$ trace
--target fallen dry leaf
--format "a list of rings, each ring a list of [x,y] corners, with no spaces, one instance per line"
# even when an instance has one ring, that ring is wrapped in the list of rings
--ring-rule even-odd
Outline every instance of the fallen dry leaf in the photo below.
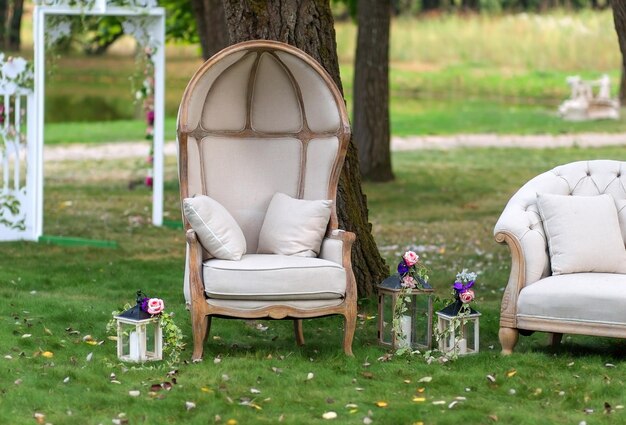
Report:
[[[31,334],[24,334],[23,333],[22,338],[29,338],[33,335]]]
[[[424,397],[413,397],[412,401],[415,402],[425,402],[426,398]]]
[[[54,355],[54,353],[49,351],[45,351],[41,353],[42,356],[46,358],[52,358]]]
[[[131,390],[127,393],[132,397],[138,397],[140,395],[140,391],[138,390]]]
[[[422,378],[417,382],[424,383],[428,383],[432,381],[432,377],[428,376]]]
[[[438,401],[433,401],[432,404],[435,405],[444,405],[447,403],[443,400],[436,400]]]
[[[328,420],[332,420],[337,418],[337,413],[333,411],[329,411],[322,414],[322,418]]]
[[[195,403],[190,401],[186,401],[185,404],[186,410],[188,411],[193,409],[196,408],[196,404]]]
[[[250,393],[255,394],[260,394],[261,392],[261,391],[255,388],[250,388]]]
[[[69,384],[70,379],[69,375],[67,378],[66,376],[63,380],[63,383],[67,384],[68,382]]]
[[[486,378],[489,382],[494,383],[496,382],[496,378],[492,375],[487,375]]]
[[[39,412],[35,412],[33,416],[38,424],[44,424],[45,422],[45,416],[44,414]]]
[[[310,371],[307,375],[306,380],[312,380],[314,378],[314,374],[311,372]]]
[[[89,362],[92,360],[93,356],[93,352],[90,352],[86,357],[86,361]]]
[[[509,379],[510,378],[516,375],[517,371],[514,369],[512,369],[510,370],[506,373],[506,375]]]
[[[367,416],[363,418],[363,424],[368,425],[372,424],[373,422],[373,420],[368,416]]]
[[[238,423],[239,422],[235,419],[229,419],[226,423],[226,425],[237,425]]]
[[[384,408],[388,407],[388,403],[385,401],[377,401],[375,404],[377,407]]]

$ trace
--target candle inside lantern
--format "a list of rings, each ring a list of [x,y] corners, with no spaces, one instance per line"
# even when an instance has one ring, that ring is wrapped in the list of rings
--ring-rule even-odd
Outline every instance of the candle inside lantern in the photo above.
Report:
[[[458,343],[459,353],[459,354],[464,355],[462,354],[467,354],[467,341],[465,338],[461,338]]]
[[[404,338],[402,342],[404,346],[410,346],[412,341],[411,342],[412,324],[412,320],[411,316],[405,315],[404,314],[401,318],[401,327],[402,333]]]
[[[129,356],[131,360],[135,360],[135,361],[139,360],[140,356],[139,343],[139,338],[136,331],[131,331],[129,337],[129,346],[130,352]]]

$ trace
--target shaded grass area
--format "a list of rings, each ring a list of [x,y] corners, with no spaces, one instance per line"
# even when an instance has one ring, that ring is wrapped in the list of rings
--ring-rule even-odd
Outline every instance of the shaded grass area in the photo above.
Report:
[[[166,423],[206,424],[235,419],[239,424],[286,423],[326,423],[321,414],[332,410],[338,413],[338,423],[361,424],[369,411],[375,424],[411,424],[421,420],[427,424],[490,423],[525,424],[568,424],[581,422],[622,423],[626,412],[615,407],[624,404],[623,340],[577,336],[567,337],[557,353],[547,349],[545,334],[522,337],[513,357],[500,357],[497,339],[499,302],[510,266],[507,249],[494,243],[491,234],[498,215],[513,192],[529,178],[558,164],[583,159],[624,157],[624,147],[595,149],[505,150],[491,149],[401,152],[393,155],[396,182],[388,184],[365,184],[374,235],[388,264],[395,264],[401,251],[416,248],[432,270],[432,282],[439,297],[445,297],[455,273],[465,267],[479,272],[476,308],[481,311],[481,353],[445,365],[427,364],[419,357],[377,361],[386,351],[376,345],[375,301],[361,298],[353,358],[346,358],[341,351],[342,323],[337,317],[305,321],[305,347],[295,346],[290,322],[262,321],[268,330],[257,329],[256,322],[214,319],[203,363],[190,364],[191,349],[186,350],[174,376],[166,376],[174,368],[164,367],[138,369],[116,363],[114,343],[107,339],[104,328],[112,310],[132,299],[136,289],[164,298],[191,346],[189,314],[183,308],[182,287],[184,240],[183,231],[149,227],[150,194],[146,189],[127,190],[127,179],[132,177],[133,161],[112,161],[52,164],[47,168],[44,233],[118,241],[119,249],[76,248],[20,242],[2,244],[0,260],[0,411],[0,424],[32,424],[35,411],[46,415],[46,421],[56,424],[110,423],[123,412],[131,424]],[[166,162],[165,213],[169,218],[179,218],[175,163],[170,157]],[[149,392],[151,385],[175,379],[172,391]],[[92,346],[82,340],[87,334],[104,343]],[[605,402],[613,406],[613,414],[602,414]],[[140,397],[129,397],[129,390],[140,390]],[[187,411],[185,402],[194,402],[197,408]],[[386,409],[375,406],[378,400],[388,402]],[[46,350],[55,354],[51,359],[42,355]],[[485,379],[488,374],[496,378],[495,384]],[[422,377],[433,377],[431,382],[419,382]],[[582,409],[594,409],[587,416]]]

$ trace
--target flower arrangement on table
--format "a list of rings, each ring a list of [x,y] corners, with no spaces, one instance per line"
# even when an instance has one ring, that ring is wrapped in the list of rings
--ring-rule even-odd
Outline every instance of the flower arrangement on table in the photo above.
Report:
[[[403,330],[402,323],[402,318],[407,311],[407,303],[411,302],[410,293],[416,289],[430,289],[428,282],[428,276],[429,270],[420,260],[419,255],[412,251],[406,251],[402,257],[397,267],[397,270],[400,280],[401,289],[393,313],[392,332],[395,333],[396,338],[399,342],[396,353],[400,355],[410,351],[411,349],[408,337]]]
[[[180,354],[184,347],[182,330],[174,323],[174,313],[169,313],[165,312],[165,304],[163,300],[159,298],[152,298],[145,295],[142,291],[137,291],[137,303],[142,311],[154,317],[158,317],[163,335],[163,352],[168,358],[168,365],[177,364],[180,360]],[[115,317],[108,322],[106,329],[107,333],[113,336],[117,334],[117,323]],[[127,303],[119,310],[111,312],[113,317],[117,316],[133,307]]]

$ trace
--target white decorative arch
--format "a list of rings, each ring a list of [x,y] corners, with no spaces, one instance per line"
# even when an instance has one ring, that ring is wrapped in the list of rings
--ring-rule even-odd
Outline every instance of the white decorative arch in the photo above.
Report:
[[[164,133],[164,84],[165,62],[165,13],[163,8],[156,7],[156,0],[43,0],[34,7],[33,15],[34,41],[34,103],[35,123],[34,128],[37,152],[34,159],[29,161],[38,171],[36,189],[32,195],[37,217],[33,232],[22,239],[37,240],[43,233],[43,155],[44,133],[45,75],[45,53],[50,44],[54,42],[56,37],[67,35],[64,31],[69,31],[69,26],[59,22],[63,17],[78,16],[112,16],[124,18],[124,32],[135,37],[139,45],[152,47],[153,53],[149,56],[154,65],[154,101],[153,166],[153,194],[152,223],[156,226],[163,225],[163,155]],[[48,24],[49,18],[58,19],[54,28]]]

